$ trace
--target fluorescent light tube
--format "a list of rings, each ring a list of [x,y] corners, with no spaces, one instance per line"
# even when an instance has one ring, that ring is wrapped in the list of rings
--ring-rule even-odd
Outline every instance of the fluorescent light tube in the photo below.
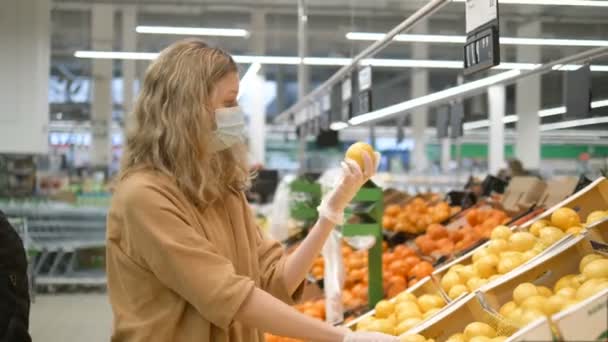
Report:
[[[608,1],[588,0],[500,0],[500,4],[512,4],[531,5],[554,6],[568,6],[591,7],[608,7]],[[454,2],[464,2],[467,0],[451,0]]]
[[[556,107],[541,110],[537,113],[541,117],[546,117],[558,115],[565,114],[567,110],[565,106]],[[489,120],[480,120],[468,122],[463,124],[463,130],[471,130],[481,128],[489,127]],[[608,99],[602,100],[595,101],[591,103],[591,108],[595,108],[608,107]],[[503,123],[512,123],[518,121],[518,116],[519,115],[515,114],[504,116]]]
[[[74,56],[78,58],[103,59],[109,59],[132,60],[152,60],[158,57],[158,53],[131,52],[124,52],[102,51],[76,51]]]
[[[517,76],[521,74],[521,70],[512,70],[491,76],[431,94],[406,101],[355,117],[349,120],[349,124],[353,125],[357,125],[368,122],[387,118],[393,115],[417,108],[439,100],[446,100],[471,91],[489,86]]]
[[[594,118],[580,119],[576,120],[566,121],[556,123],[552,123],[546,124],[540,126],[540,131],[547,131],[560,129],[577,127],[597,124],[608,123],[608,117],[596,117]]]
[[[566,107],[564,106],[559,106],[561,107],[557,107],[548,109],[540,110],[537,114],[541,117],[546,117],[550,116],[559,115],[566,113]]]
[[[591,103],[591,107],[592,109],[597,108],[604,107],[608,106],[608,99],[604,100],[595,101]],[[565,106],[564,108],[564,113],[565,111]]]
[[[233,58],[236,63],[243,63],[247,64],[256,63],[265,64],[288,65],[296,65],[301,63],[301,58],[297,57],[268,56],[262,56],[240,55],[234,55]]]
[[[341,66],[348,65],[352,62],[352,58],[312,57],[306,57],[302,59],[298,57],[275,56],[234,55],[233,58],[237,63],[250,64],[255,63],[277,65],[298,65],[303,61],[304,64],[316,66]],[[360,64],[378,67],[409,68],[433,68],[456,69],[463,69],[463,61],[437,60],[386,59],[363,59]],[[79,58],[108,59],[154,60],[159,53],[129,52],[94,51],[76,51],[74,55]],[[514,69],[523,70],[531,70],[540,66],[540,64],[530,63],[513,63],[505,62],[493,68],[499,70],[510,70]],[[594,72],[608,72],[608,65],[591,65],[590,70]],[[581,65],[561,65],[554,67],[554,70],[575,70],[581,67]]]
[[[343,122],[334,122],[330,124],[330,129],[334,131],[338,131],[348,127],[349,126],[347,123]]]
[[[185,27],[154,26],[136,26],[136,33],[151,34],[185,35],[196,36],[210,36],[233,37],[248,37],[249,33],[247,30],[241,29],[213,28]]]
[[[352,58],[339,58],[313,57],[304,57],[303,60],[304,64],[308,65],[329,66],[343,66],[348,65],[352,62]]]

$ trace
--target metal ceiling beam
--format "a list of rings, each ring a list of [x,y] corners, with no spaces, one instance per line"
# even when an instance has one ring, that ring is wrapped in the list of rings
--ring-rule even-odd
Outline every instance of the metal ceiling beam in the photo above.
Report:
[[[312,102],[317,97],[330,90],[333,86],[339,82],[353,70],[363,59],[372,57],[388,45],[392,43],[393,38],[400,33],[408,31],[412,28],[419,22],[437,11],[444,6],[448,4],[451,0],[433,0],[388,32],[384,38],[373,43],[356,56],[353,59],[350,65],[345,66],[340,69],[326,81],[314,90],[307,96],[299,101],[290,108],[278,116],[274,121],[281,122],[286,122],[290,116],[302,110]]]

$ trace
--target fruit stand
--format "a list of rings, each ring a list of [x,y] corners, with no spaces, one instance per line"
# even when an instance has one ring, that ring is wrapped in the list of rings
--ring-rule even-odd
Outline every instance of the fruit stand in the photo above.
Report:
[[[374,331],[400,336],[402,341],[425,342],[433,341],[476,342],[522,341],[547,337],[551,339],[582,335],[560,329],[572,323],[570,316],[583,315],[585,308],[593,308],[585,313],[598,321],[598,315],[606,313],[606,307],[597,304],[608,297],[608,259],[601,253],[608,248],[608,215],[608,180],[600,178],[580,191],[547,208],[523,207],[520,213],[508,210],[494,202],[483,200],[465,211],[441,201],[439,194],[421,194],[417,196],[402,196],[405,200],[400,203],[386,203],[382,220],[386,241],[396,232],[406,235],[401,243],[384,242],[382,258],[384,298],[366,313],[367,294],[370,281],[367,271],[367,253],[353,250],[345,245],[342,249],[346,275],[343,296],[346,313],[345,326],[358,331]],[[312,316],[323,320],[322,298],[298,304],[297,309]],[[597,323],[590,329],[595,339],[606,334],[608,326]],[[316,279],[322,278],[324,265],[320,257],[311,270]],[[287,341],[273,336],[278,341]]]

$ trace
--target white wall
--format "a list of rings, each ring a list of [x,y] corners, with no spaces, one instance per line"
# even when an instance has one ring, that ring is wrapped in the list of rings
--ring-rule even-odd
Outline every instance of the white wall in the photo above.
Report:
[[[46,129],[49,118],[48,103],[48,88],[50,53],[50,0],[3,0],[0,12],[0,153],[46,153],[48,149],[48,135]]]

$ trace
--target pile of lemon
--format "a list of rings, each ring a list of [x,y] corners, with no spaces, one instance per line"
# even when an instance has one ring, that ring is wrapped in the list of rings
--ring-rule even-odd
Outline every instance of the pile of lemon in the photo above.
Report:
[[[375,312],[373,316],[368,316],[359,321],[356,327],[356,331],[368,331],[379,332],[394,335],[401,335],[416,325],[440,311],[446,304],[444,300],[439,295],[429,294],[425,294],[418,297],[408,292],[403,292],[395,297],[394,301],[388,301],[384,300],[377,303],[375,307]]]
[[[543,286],[536,286],[531,283],[523,283],[517,286],[513,292],[512,301],[507,302],[500,308],[499,313],[518,326],[524,326],[543,316],[551,316],[596,294],[608,287],[608,258],[597,254],[589,254],[582,259],[579,264],[580,274],[573,274],[564,276],[557,281],[552,290]]]

